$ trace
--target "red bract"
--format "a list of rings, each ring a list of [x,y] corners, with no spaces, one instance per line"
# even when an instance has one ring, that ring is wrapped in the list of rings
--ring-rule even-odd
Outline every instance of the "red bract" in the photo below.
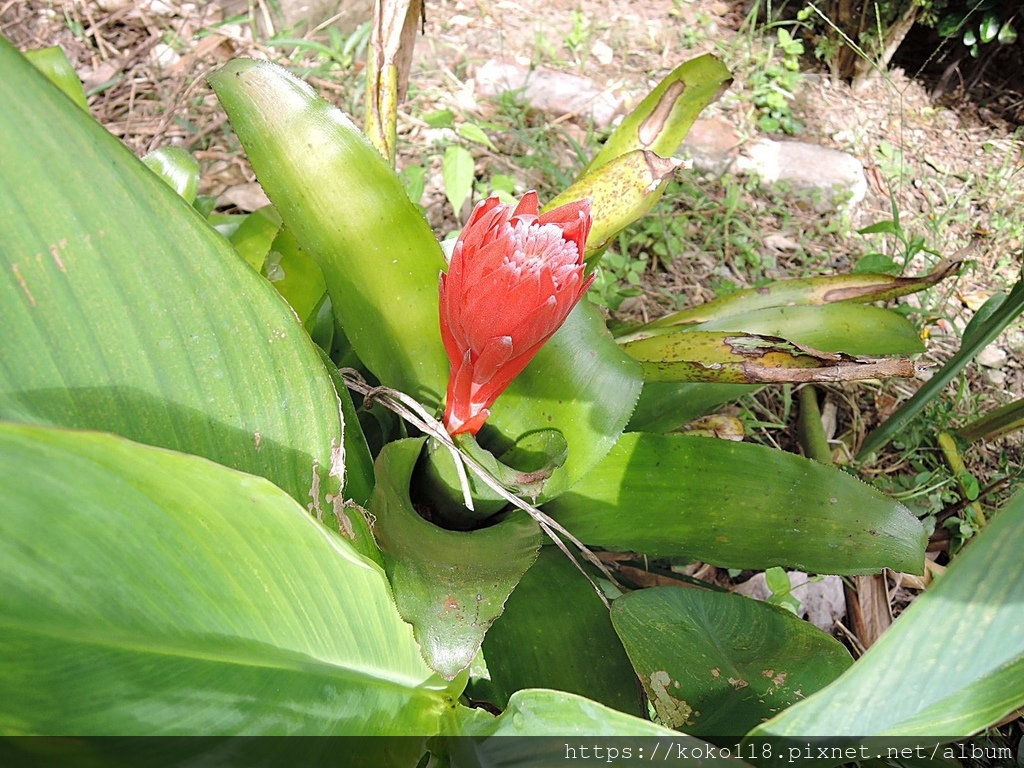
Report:
[[[447,272],[440,275],[440,323],[442,337],[451,365],[444,421],[449,434],[477,433],[489,415],[489,407],[557,330],[594,280],[584,277],[584,246],[592,223],[589,200],[573,202],[539,216],[537,193],[530,191],[513,211],[494,196],[477,205],[455,246]]]

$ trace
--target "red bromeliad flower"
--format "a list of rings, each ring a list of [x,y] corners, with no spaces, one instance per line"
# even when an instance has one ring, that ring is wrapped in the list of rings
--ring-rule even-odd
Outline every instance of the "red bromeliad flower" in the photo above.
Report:
[[[537,193],[528,191],[514,211],[493,196],[477,205],[456,244],[446,273],[440,275],[440,323],[442,337],[451,366],[444,418],[445,427],[451,435],[467,432],[475,435],[489,416],[489,407],[557,330],[594,280],[584,277],[584,246],[591,227],[590,200],[575,201],[539,216]]]

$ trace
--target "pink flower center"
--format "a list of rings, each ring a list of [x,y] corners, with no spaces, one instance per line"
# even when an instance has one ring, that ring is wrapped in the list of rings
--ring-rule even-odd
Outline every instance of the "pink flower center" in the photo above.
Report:
[[[575,242],[565,240],[561,227],[554,224],[537,225],[517,222],[514,233],[517,243],[512,253],[504,257],[503,266],[508,268],[515,276],[517,282],[526,277],[533,277],[546,270],[551,273],[556,289],[560,290],[564,287],[568,274],[578,271],[578,250]]]

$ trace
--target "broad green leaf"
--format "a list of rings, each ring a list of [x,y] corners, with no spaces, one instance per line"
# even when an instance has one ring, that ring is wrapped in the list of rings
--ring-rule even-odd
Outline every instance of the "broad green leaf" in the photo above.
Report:
[[[690,382],[648,382],[644,387],[627,427],[629,432],[668,432],[673,431],[696,418],[707,414],[722,405],[757,390],[757,386],[742,384],[725,384]]]
[[[552,428],[562,432],[569,447],[565,465],[555,471],[541,498],[551,498],[578,481],[610,450],[624,429],[643,386],[641,366],[612,340],[600,311],[584,298],[571,313],[562,327],[539,352],[534,360],[498,399],[489,420],[478,436],[480,444],[499,455],[521,436]]]
[[[963,13],[950,13],[941,18],[936,28],[939,35],[943,37],[951,37],[959,34],[964,24],[967,15]]]
[[[864,235],[873,234],[885,234],[896,235],[900,230],[894,220],[882,220],[857,230],[858,234]]]
[[[712,382],[720,384],[744,384],[782,382],[798,383],[816,381],[832,382],[885,377],[914,377],[917,371],[913,362],[905,359],[862,359],[842,353],[825,352],[777,337],[738,332],[684,329],[623,343],[623,349],[642,364],[646,379],[655,382]]]
[[[902,277],[886,274],[848,274],[781,280],[756,288],[737,291],[711,301],[670,314],[642,326],[626,328],[627,333],[616,334],[624,341],[654,329],[706,322],[769,308],[823,305],[838,302],[864,302],[884,301],[917,292],[932,286],[954,273],[963,262],[959,259],[951,259],[940,263],[931,273],[916,277]]]
[[[263,271],[267,258],[275,239],[282,228],[282,218],[273,205],[267,205],[245,216],[237,228],[230,234],[229,239],[237,252],[256,271]],[[273,280],[273,275],[266,275]]]
[[[213,75],[210,81],[223,104],[261,182],[293,234],[323,270],[336,316],[361,361],[386,385],[400,389],[431,408],[441,406],[450,368],[440,337],[438,314],[438,276],[446,263],[426,221],[405,194],[400,180],[349,119],[285,70],[265,62],[235,60]],[[493,441],[507,446],[536,429],[562,429],[569,446],[565,484],[574,483],[605,454],[625,425],[642,384],[639,368],[613,344],[594,308],[577,309],[494,406],[489,424]]]
[[[303,249],[287,229],[283,229],[274,237],[263,268],[267,277],[294,310],[307,329],[311,334],[315,326],[318,310],[329,300],[323,274],[319,267]]]
[[[719,60],[710,55],[703,55],[682,64],[665,77],[637,107],[623,120],[591,162],[585,172],[589,172],[627,153],[638,149],[649,150],[663,157],[674,155],[699,114],[708,104],[720,97],[732,82],[731,73]]]
[[[699,737],[719,740],[738,736],[833,681],[853,663],[848,651],[835,639],[783,609],[739,595],[700,589],[662,587],[639,590],[617,599],[612,606],[611,618],[661,723]]]
[[[639,694],[637,677],[612,626],[607,607],[602,603],[591,585],[561,551],[552,546],[542,548],[538,558],[511,595],[502,614],[487,634],[482,648],[490,678],[489,683],[467,691],[472,698],[487,700],[503,709],[515,691],[527,688],[548,688],[579,694],[621,711],[640,716],[646,712]]]
[[[255,738],[218,735],[186,738],[175,736],[79,736],[72,737],[0,737],[0,759],[7,765],[15,765],[19,768],[52,768],[57,765],[73,768],[167,768],[171,766],[219,766],[223,768],[292,768],[296,766],[324,766],[343,765],[347,768],[415,768],[428,750],[429,737],[412,737],[346,736],[342,738],[296,738],[284,735]]]
[[[461,218],[461,212],[463,207],[469,199],[473,186],[475,165],[472,155],[463,147],[456,145],[452,145],[446,148],[442,164],[442,171],[446,197],[457,218]]]
[[[411,632],[396,611],[383,573],[271,483],[194,457],[132,443],[111,435],[4,423],[0,428],[0,482],[5,494],[0,526],[0,672],[5,692],[0,702],[0,729],[8,734],[220,735],[425,734],[436,732],[456,693],[425,666]]]
[[[374,474],[373,461],[365,435],[361,427],[358,414],[344,380],[325,350],[318,349],[320,356],[331,377],[339,396],[345,425],[343,446],[344,484],[345,492],[344,497],[333,496],[330,500],[335,507],[334,511],[340,525],[344,525],[338,506],[350,501],[362,507],[367,504],[374,486]],[[361,552],[382,565],[379,551],[375,546],[368,552]],[[348,535],[348,530],[342,530],[343,535]]]
[[[575,694],[543,689],[527,689],[514,693],[500,718],[478,709],[457,708],[448,729],[447,735],[480,737],[505,736],[634,736],[638,737],[669,736],[688,741],[694,745],[702,743],[659,725],[615,710]],[[562,751],[558,758],[565,759],[565,743],[558,745]]]
[[[410,499],[409,490],[412,473],[425,441],[422,437],[389,443],[376,459],[376,486],[369,505],[376,537],[401,615],[411,624],[428,664],[449,680],[468,667],[479,650],[486,631],[502,611],[507,597],[536,558],[542,540],[538,524],[520,510],[487,528],[473,531],[447,531],[420,517]]]
[[[919,354],[924,351],[924,346],[913,324],[904,317],[890,310],[869,305],[843,302],[818,306],[798,306],[770,308],[743,313],[700,324],[699,329],[703,331],[729,331],[780,337],[792,342],[826,352],[842,352],[852,355],[882,356]]]
[[[549,768],[569,761],[584,760],[605,765],[631,765],[659,761],[690,765],[747,768],[749,764],[733,757],[723,757],[719,749],[700,740],[611,709],[577,695],[542,689],[527,689],[515,693],[501,716],[495,717],[482,710],[458,706],[451,719],[448,734],[459,738],[439,737],[431,741],[442,754],[449,754],[452,768]],[[535,738],[505,738],[511,736],[527,736]]]
[[[586,544],[653,555],[682,556],[726,567],[761,569],[776,565],[818,573],[873,573],[885,567],[921,574],[926,537],[919,521],[902,505],[886,497],[850,475],[794,455],[756,445],[699,437],[626,433],[608,456],[578,485],[543,508]]]
[[[60,46],[52,46],[44,48],[27,50],[23,54],[31,64],[43,74],[79,107],[89,114],[88,106],[82,83],[73,66]]]
[[[900,275],[902,271],[902,265],[899,264],[888,255],[881,253],[868,253],[858,259],[850,271],[855,274],[867,274],[874,273],[887,274],[895,276]]]
[[[948,568],[894,623],[852,668],[831,685],[751,732],[754,736],[819,735],[860,737],[890,735],[963,737],[979,731],[1024,705],[1024,530],[1024,495],[1017,494]]]
[[[285,70],[267,62],[236,59],[209,77],[262,185],[296,239],[322,269],[338,322],[364,364],[385,384],[400,389],[432,407],[440,404],[447,383],[448,361],[441,342],[438,321],[438,276],[445,266],[444,256],[426,221],[406,195],[397,175],[350,119]]]
[[[0,303],[4,332],[0,337],[0,418],[114,432],[137,441],[203,456],[224,465],[267,477],[322,519],[331,520],[329,498],[338,494],[342,467],[336,463],[343,433],[338,397],[315,348],[290,309],[269,284],[242,261],[220,234],[100,125],[70,103],[4,41],[0,40],[0,167]],[[364,552],[374,549],[362,515],[350,514],[349,521]]]
[[[198,192],[200,171],[198,161],[188,152],[180,147],[172,146],[167,146],[156,149],[144,156],[142,160],[151,170],[159,176],[180,196],[190,205],[194,203]]]

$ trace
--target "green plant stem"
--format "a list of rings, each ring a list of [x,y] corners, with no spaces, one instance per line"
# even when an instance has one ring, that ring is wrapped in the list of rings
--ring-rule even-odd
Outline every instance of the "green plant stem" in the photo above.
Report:
[[[956,479],[961,494],[966,498],[968,497],[968,490],[963,479],[968,471],[957,447],[955,439],[948,432],[940,432],[937,441],[949,467]],[[984,526],[986,519],[979,502],[975,499],[968,505],[972,510],[979,526]]]
[[[996,439],[1020,430],[1024,429],[1024,399],[1018,399],[986,414],[956,431],[960,437],[970,443]]]
[[[807,457],[826,465],[832,464],[832,452],[822,425],[817,390],[813,385],[808,385],[798,389],[799,407],[798,420],[797,425],[800,443]]]

